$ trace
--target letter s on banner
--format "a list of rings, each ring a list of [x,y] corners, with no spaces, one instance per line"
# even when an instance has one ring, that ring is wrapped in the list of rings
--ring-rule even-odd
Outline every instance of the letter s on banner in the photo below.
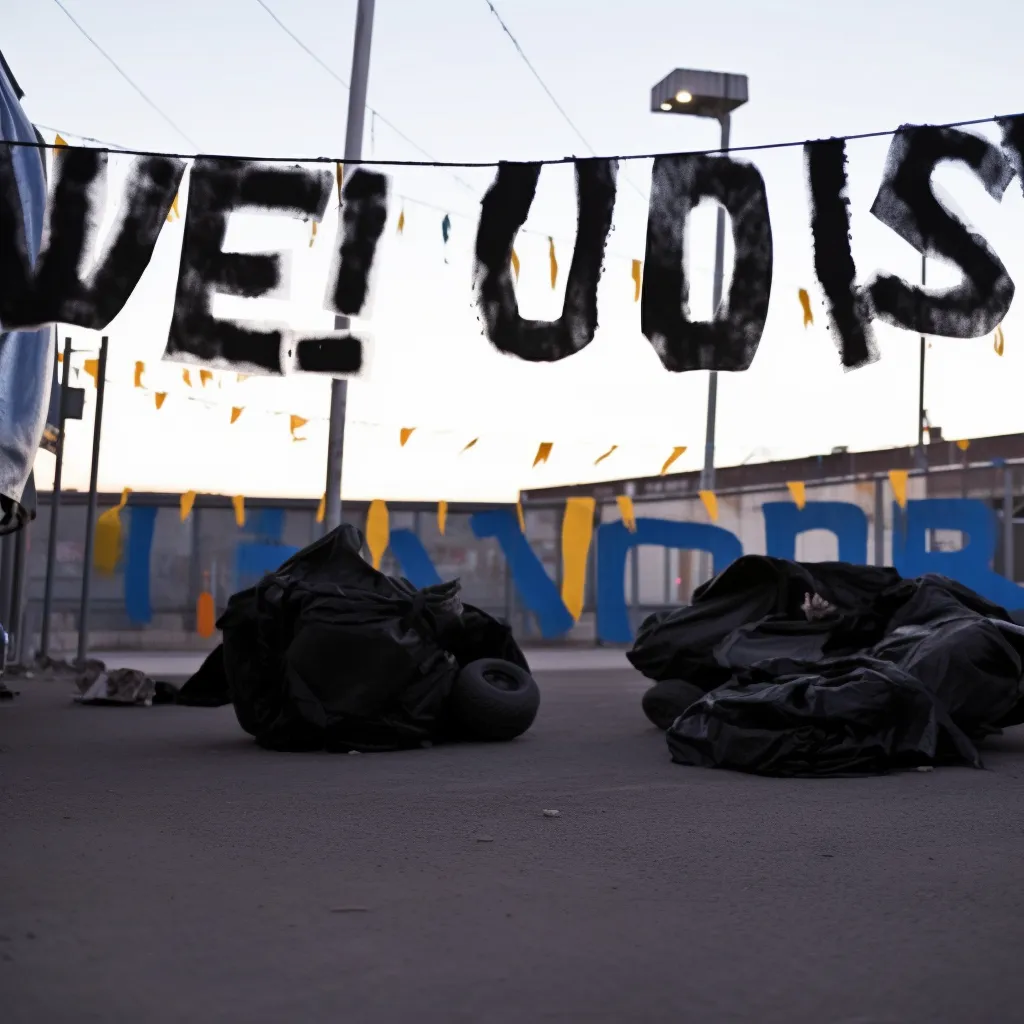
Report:
[[[928,126],[901,128],[892,138],[881,185],[870,212],[925,256],[942,258],[959,266],[965,278],[959,285],[940,291],[926,291],[891,275],[881,274],[868,286],[875,314],[886,323],[918,333],[957,338],[977,338],[992,332],[1008,312],[1015,290],[1008,272],[986,240],[954,216],[936,195],[930,178],[939,162],[950,160],[958,161],[974,172],[992,198],[1000,201],[1013,176],[1013,169],[1001,150],[981,137],[955,129]]]
[[[753,166],[724,157],[675,155],[656,157],[653,166],[645,268],[641,304],[641,328],[666,368],[674,373],[695,370],[740,371],[749,368],[759,344],[767,317],[773,270],[773,243],[765,185],[760,172]],[[719,201],[731,217],[735,253],[734,271],[727,301],[718,309],[710,323],[689,320],[689,286],[683,260],[689,214],[705,196]]]
[[[229,212],[242,209],[253,209],[321,220],[332,192],[334,177],[330,170],[311,171],[300,167],[280,167],[233,159],[197,158],[191,172],[178,283],[165,358],[218,368],[279,375],[291,369],[296,340],[289,329],[268,325],[262,330],[246,322],[215,319],[211,313],[213,291],[249,298],[268,296],[282,284],[282,253],[236,253],[223,251]],[[310,341],[333,355],[332,373],[357,374],[363,365],[363,343],[346,332],[334,332]]]
[[[483,198],[476,241],[474,279],[477,303],[488,339],[499,351],[532,362],[554,362],[575,354],[592,342],[597,326],[597,292],[616,196],[617,161],[597,158],[575,161],[578,214],[578,227],[561,316],[555,321],[529,320],[521,318],[510,267],[514,238],[526,219],[535,195],[541,168],[539,163],[500,163],[494,183]]]
[[[104,212],[109,154],[100,149],[54,149],[54,172],[44,245],[33,267],[27,251],[21,205],[10,146],[0,147],[0,303],[0,321],[6,331],[58,322],[95,330],[104,329],[124,307],[150,261],[157,239],[179,187],[185,165],[181,159],[159,156],[144,157],[132,161],[115,226],[95,266],[87,269],[87,258]]]

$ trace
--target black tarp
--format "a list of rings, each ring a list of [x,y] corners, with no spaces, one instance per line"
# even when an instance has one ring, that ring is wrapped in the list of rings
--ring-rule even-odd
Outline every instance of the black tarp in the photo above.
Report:
[[[649,616],[643,624],[628,659],[651,680],[684,679],[706,692],[703,698],[684,710],[667,733],[670,754],[678,763],[722,767],[772,775],[827,775],[872,772],[940,764],[982,765],[975,744],[987,735],[1024,719],[1024,629],[1014,624],[1007,612],[957,582],[934,574],[906,581],[893,569],[834,563],[800,563],[760,556],[744,556],[695,592],[691,606]]]
[[[299,552],[254,587],[233,595],[217,624],[224,639],[179,693],[178,702],[195,706],[217,706],[232,703],[241,726],[267,748],[281,750],[381,751],[412,748],[453,738],[446,703],[459,668],[481,658],[501,658],[529,668],[507,625],[461,601],[458,579],[418,590],[407,580],[382,574],[362,558],[363,537],[354,527],[343,525]]]

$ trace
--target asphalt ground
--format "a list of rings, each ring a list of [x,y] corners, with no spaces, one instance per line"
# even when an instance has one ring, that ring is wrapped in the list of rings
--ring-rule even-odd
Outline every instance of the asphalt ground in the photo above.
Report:
[[[71,702],[68,681],[17,680],[22,696],[0,705],[0,1019],[7,1024],[321,1024],[576,1022],[628,1024],[1007,1024],[1024,1019],[1024,729],[1013,730],[985,747],[987,770],[950,769],[866,779],[776,780],[676,766],[639,709],[644,681],[626,669],[539,672],[544,702],[535,728],[516,743],[373,755],[282,754],[260,751],[238,728],[231,709],[81,707]]]

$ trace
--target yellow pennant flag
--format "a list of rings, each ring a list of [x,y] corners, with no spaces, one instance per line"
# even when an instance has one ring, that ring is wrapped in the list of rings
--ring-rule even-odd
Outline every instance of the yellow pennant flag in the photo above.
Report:
[[[323,523],[325,519],[326,507],[326,494],[321,496],[316,512],[315,521],[318,523]]]
[[[67,146],[67,143],[59,133],[55,135],[54,148],[62,148]]]
[[[627,495],[620,495],[616,497],[616,501],[620,514],[623,523],[629,532],[636,533],[636,519],[633,499]]]
[[[336,162],[336,177],[339,206],[342,204],[342,193],[344,174],[344,167],[342,162]]]
[[[316,221],[312,219],[311,224],[311,236],[309,242],[309,247],[313,247],[316,238],[318,225]]]
[[[197,596],[196,611],[196,627],[198,635],[202,638],[206,639],[214,635],[216,624],[216,612],[214,598],[208,588],[209,582],[208,578],[203,580],[206,588]]]
[[[397,233],[401,235],[404,231],[405,222],[405,218],[404,207],[400,212],[400,214],[397,223]]]
[[[400,428],[400,446],[404,447],[414,432],[416,428]]]
[[[446,531],[448,504],[444,499],[437,502],[437,522],[439,534],[444,537]]]
[[[956,441],[957,446],[960,451],[965,452],[969,449],[970,445],[970,441],[966,439]]]
[[[306,440],[306,437],[297,437],[297,431],[308,423],[307,419],[297,415],[293,414],[290,417],[290,431],[293,441],[297,442]]]
[[[549,254],[550,276],[552,290],[556,287],[558,272],[558,264],[556,256],[555,245],[553,238],[549,237]]]
[[[516,282],[518,282],[520,271],[520,260],[514,248],[511,251],[510,260]]]
[[[715,492],[707,490],[698,491],[698,495],[702,502],[712,522],[717,522],[719,517],[718,502]]]
[[[549,442],[542,442],[539,446],[533,464],[534,469],[539,464],[547,462],[553,448],[553,443]]]
[[[596,466],[611,456],[617,449],[619,445],[613,445],[595,461],[594,465]]]
[[[671,467],[687,450],[687,446],[675,446],[671,454],[665,462],[662,467],[659,475],[662,476],[666,475]]]
[[[238,495],[232,498],[232,505],[234,510],[236,525],[240,528],[244,527],[246,519],[245,502],[244,496]]]
[[[83,370],[93,379],[94,387],[98,387],[99,365],[98,359],[86,359],[83,363]]]
[[[516,505],[517,518],[521,533],[526,534],[526,526],[525,513],[521,502],[517,502]]]
[[[798,296],[803,312],[803,325],[805,328],[813,324],[814,321],[811,306],[809,292],[805,289],[801,288],[798,292]]]
[[[125,487],[118,505],[103,512],[97,519],[95,528],[93,564],[97,571],[105,575],[111,575],[115,572],[121,555],[122,541],[122,527],[119,514],[127,502],[131,490]]]
[[[902,508],[906,508],[907,503],[909,471],[905,470],[890,470],[888,476],[896,502]]]
[[[466,444],[460,452],[460,454],[474,447],[478,442],[480,438],[474,438]]]
[[[145,368],[144,362],[140,361],[135,361],[134,380],[134,388],[142,388],[143,384],[142,379]]]
[[[190,372],[187,368],[182,370],[182,378],[187,387],[192,387],[192,382]]]
[[[804,482],[795,481],[791,481],[786,483],[791,496],[798,509],[803,510],[806,504],[806,487]]]
[[[386,503],[381,500],[373,500],[370,505],[367,514],[365,534],[367,543],[371,556],[373,567],[379,569],[388,546],[390,536],[389,521],[389,515]]]
[[[204,388],[213,377],[212,371],[204,369],[200,369],[199,374],[201,384]]]
[[[996,329],[994,337],[994,350],[997,356],[1004,356],[1005,340],[1004,333],[1000,324]]]
[[[154,394],[156,410],[160,410],[166,399],[168,393],[162,392],[158,392]]]
[[[242,413],[245,407],[232,407],[230,418],[230,423],[233,424],[238,420]]]
[[[197,495],[197,491],[191,490],[184,493],[180,497],[180,521],[185,522],[189,517],[192,511]]]
[[[179,196],[176,192],[167,216],[166,220],[169,224],[175,219],[180,219],[179,204]]]
[[[632,259],[632,279],[634,283],[634,302],[638,302],[641,296],[642,284],[642,261],[637,259]]]
[[[575,622],[580,618],[584,606],[588,556],[592,540],[596,500],[592,497],[572,497],[567,500],[562,523],[562,563],[563,569],[562,600]]]

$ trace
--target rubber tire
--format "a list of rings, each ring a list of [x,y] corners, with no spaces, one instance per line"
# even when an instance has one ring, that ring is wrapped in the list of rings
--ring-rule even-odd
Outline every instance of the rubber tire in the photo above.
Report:
[[[493,658],[475,660],[466,665],[458,674],[451,693],[451,708],[460,739],[483,742],[507,741],[517,738],[528,730],[535,720],[540,704],[540,689],[531,674],[513,662]]]
[[[671,679],[658,682],[648,689],[642,699],[643,711],[652,724],[663,731],[667,731],[671,726],[691,705],[704,696],[704,691],[694,684]]]

